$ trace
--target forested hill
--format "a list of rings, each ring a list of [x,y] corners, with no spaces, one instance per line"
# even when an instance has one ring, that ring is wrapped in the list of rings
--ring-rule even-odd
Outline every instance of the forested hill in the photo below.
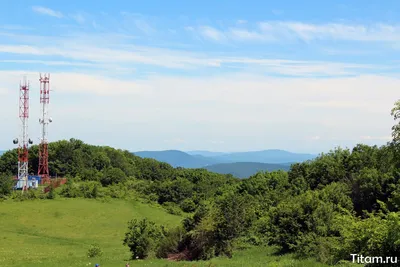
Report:
[[[162,205],[169,213],[178,214],[186,213],[186,218],[178,228],[158,230],[155,240],[148,240],[154,246],[147,248],[154,250],[154,255],[163,258],[172,253],[182,253],[187,260],[205,259],[224,254],[230,256],[238,244],[257,246],[273,245],[279,247],[282,253],[292,252],[302,257],[314,257],[321,262],[334,263],[344,259],[351,260],[351,254],[377,255],[400,255],[400,166],[400,145],[396,142],[381,147],[358,145],[351,150],[338,148],[311,161],[293,164],[289,171],[261,172],[246,179],[237,179],[229,175],[216,174],[203,169],[190,169],[174,168],[168,164],[151,159],[143,159],[129,152],[106,147],[91,146],[75,139],[49,143],[50,174],[69,177],[68,183],[57,190],[50,191],[46,197],[52,199],[55,194],[65,198],[101,198],[105,197],[120,198],[139,198]],[[24,195],[12,193],[10,176],[16,174],[17,152],[13,150],[5,152],[0,158],[0,197],[5,198],[30,199],[43,197],[39,191],[30,191]],[[32,146],[30,153],[30,172],[37,173],[37,146]]]
[[[242,178],[247,178],[259,172],[266,171],[270,172],[280,170],[288,171],[290,168],[290,164],[271,164],[267,163],[249,162],[237,162],[235,163],[221,163],[207,166],[203,167],[209,171],[218,173],[223,174],[231,174],[235,177]]]

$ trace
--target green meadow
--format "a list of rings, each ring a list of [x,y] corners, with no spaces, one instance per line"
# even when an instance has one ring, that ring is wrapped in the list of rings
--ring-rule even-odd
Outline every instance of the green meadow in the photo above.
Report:
[[[128,248],[121,244],[130,219],[146,217],[151,220],[168,227],[178,225],[182,218],[166,213],[162,208],[135,201],[114,200],[106,201],[83,199],[58,199],[53,200],[38,200],[18,202],[14,201],[5,201],[0,203],[0,266],[7,267],[36,267],[40,266],[53,267],[66,266],[70,267],[85,266],[93,266],[97,262],[103,267],[112,267],[123,266],[129,260],[130,254]],[[291,255],[279,256],[274,254],[275,249],[259,247],[236,251],[232,258],[216,258],[206,262],[172,262],[160,259],[153,259],[130,261],[131,266],[158,266],[162,267],[175,266],[268,266],[326,266],[311,260],[302,260],[294,259]],[[99,258],[87,258],[87,252],[91,244],[96,244],[103,250],[103,255]]]

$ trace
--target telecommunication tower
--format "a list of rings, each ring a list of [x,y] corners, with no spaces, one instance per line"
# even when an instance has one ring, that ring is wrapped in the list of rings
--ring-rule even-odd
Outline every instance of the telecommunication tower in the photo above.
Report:
[[[52,122],[52,119],[48,115],[49,94],[50,90],[49,83],[50,78],[50,74],[44,75],[43,77],[40,73],[40,94],[41,114],[41,118],[39,118],[39,122],[41,125],[41,137],[39,147],[39,161],[38,174],[41,178],[42,184],[46,184],[50,183],[50,179],[48,163],[48,141],[47,137],[48,129],[48,124]]]
[[[22,189],[22,193],[28,189],[28,150],[29,144],[33,143],[31,139],[28,138],[28,129],[29,107],[29,84],[24,76],[22,83],[20,84],[19,107],[19,117],[21,121],[20,137],[13,140],[13,144],[18,144],[18,182]]]

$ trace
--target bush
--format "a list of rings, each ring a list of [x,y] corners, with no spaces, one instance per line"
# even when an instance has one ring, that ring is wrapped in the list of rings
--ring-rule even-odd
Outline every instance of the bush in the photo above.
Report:
[[[167,258],[168,254],[172,254],[179,253],[179,249],[182,242],[186,233],[186,232],[183,227],[176,227],[166,233],[164,238],[160,241],[156,254],[157,258]]]
[[[48,194],[45,194],[39,190],[31,189],[29,190],[24,192],[20,191],[21,190],[15,191],[11,194],[11,198],[14,200],[21,201],[39,199],[46,199],[48,198]]]
[[[176,204],[172,202],[164,202],[162,206],[166,209],[168,213],[175,215],[181,215],[182,213],[182,212],[177,204]]]
[[[400,255],[400,214],[398,213],[391,212],[387,214],[368,214],[368,218],[363,219],[349,215],[344,215],[336,218],[338,227],[340,234],[340,246],[334,253],[336,260],[343,259],[351,260],[350,254],[371,255],[382,255],[389,256]],[[385,266],[392,266],[390,265],[382,265]]]
[[[127,176],[126,175],[121,169],[117,168],[110,167],[110,168],[105,169],[101,178],[100,177],[100,181],[103,186],[107,186],[112,184],[116,184],[125,182],[127,180]]]
[[[64,197],[71,198],[81,197],[82,196],[82,192],[80,190],[77,184],[73,182],[73,179],[68,179],[65,185],[62,186],[61,189],[60,195]]]
[[[149,254],[157,245],[160,239],[164,236],[164,232],[162,228],[158,226],[153,222],[146,219],[139,221],[135,219],[128,222],[128,230],[123,241],[123,245],[128,246],[132,254],[132,259],[142,259],[146,258]]]
[[[55,199],[56,197],[56,193],[54,188],[51,184],[50,187],[50,189],[47,195],[47,199]]]
[[[180,205],[181,209],[185,212],[192,212],[196,209],[196,205],[192,199],[186,199],[182,201]]]
[[[89,258],[98,257],[102,255],[102,251],[98,245],[96,244],[92,244],[88,250],[87,255]]]
[[[79,188],[82,193],[84,198],[97,198],[99,193],[98,190],[101,186],[102,185],[97,182],[92,181],[88,182],[84,182],[80,183]]]
[[[119,184],[114,184],[116,185],[111,185],[105,188],[105,195],[108,196],[112,198],[124,198],[127,196],[127,192],[126,187],[123,186]]]
[[[12,177],[5,175],[1,175],[0,173],[0,197],[6,196],[11,194],[12,192],[13,181]]]

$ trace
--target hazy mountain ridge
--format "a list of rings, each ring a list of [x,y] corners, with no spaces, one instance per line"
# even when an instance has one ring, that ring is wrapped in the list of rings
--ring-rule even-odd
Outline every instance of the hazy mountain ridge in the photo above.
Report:
[[[315,158],[317,155],[308,154],[294,153],[282,150],[269,150],[246,152],[226,153],[220,152],[198,151],[193,151],[185,152],[177,150],[153,151],[143,151],[133,152],[133,154],[143,158],[151,158],[168,163],[174,167],[195,168],[204,168],[211,171],[224,174],[231,174],[241,178],[250,176],[260,171],[288,170],[291,164],[304,161]]]
[[[215,152],[203,150],[197,150],[193,151],[186,151],[184,152],[190,155],[196,156],[197,155],[205,157],[209,157],[220,156],[229,153],[219,152]]]
[[[283,150],[273,149],[269,150],[256,151],[246,152],[241,152],[231,153],[213,157],[212,158],[222,162],[250,162],[271,163],[280,164],[284,163],[293,162],[300,162],[316,158],[316,155],[301,153],[294,153]]]
[[[209,158],[201,156],[195,155],[197,156],[190,155],[182,151],[176,150],[167,150],[163,151],[143,151],[133,152],[133,154],[143,158],[151,158],[155,159],[159,161],[168,163],[174,167],[195,168],[199,168],[207,165],[219,163],[219,161]]]

